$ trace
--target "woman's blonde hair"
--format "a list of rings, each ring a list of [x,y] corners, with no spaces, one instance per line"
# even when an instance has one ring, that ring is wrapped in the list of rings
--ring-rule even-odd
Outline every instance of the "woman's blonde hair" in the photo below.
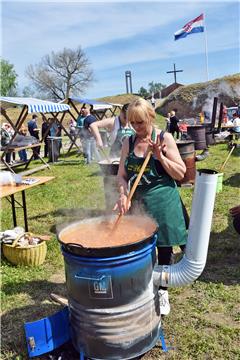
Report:
[[[147,101],[142,98],[140,98],[131,102],[128,107],[127,114],[128,121],[131,123],[133,122],[133,123],[137,120],[143,121],[145,123],[149,125],[150,125],[154,122],[155,118],[155,112],[151,104]]]

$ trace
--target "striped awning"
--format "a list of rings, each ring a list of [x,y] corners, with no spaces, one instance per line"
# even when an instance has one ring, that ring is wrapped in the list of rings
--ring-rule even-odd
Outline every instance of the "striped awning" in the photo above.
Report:
[[[56,103],[48,101],[33,98],[17,97],[0,97],[0,99],[1,107],[5,109],[18,106],[27,106],[28,108],[28,113],[50,113],[61,112],[66,111],[70,109],[70,106],[66,104],[60,103]]]

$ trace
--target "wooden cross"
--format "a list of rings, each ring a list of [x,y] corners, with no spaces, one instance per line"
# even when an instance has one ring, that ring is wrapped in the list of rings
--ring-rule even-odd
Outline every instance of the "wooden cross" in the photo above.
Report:
[[[172,71],[167,71],[167,73],[174,73],[174,83],[177,83],[176,78],[176,73],[179,72],[183,72],[183,70],[176,70],[175,63],[174,64],[174,70]]]

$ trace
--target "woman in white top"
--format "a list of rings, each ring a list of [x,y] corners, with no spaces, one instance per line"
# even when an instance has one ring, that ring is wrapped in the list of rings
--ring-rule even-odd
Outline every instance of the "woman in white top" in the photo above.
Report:
[[[111,157],[120,157],[123,139],[127,136],[131,136],[135,132],[127,120],[127,110],[128,104],[124,104],[122,108],[119,116],[115,117],[108,118],[98,121],[94,122],[91,126],[91,130],[95,138],[98,147],[103,148],[103,144],[101,136],[99,130],[100,128],[104,128],[110,131],[110,143],[111,147],[110,154]]]

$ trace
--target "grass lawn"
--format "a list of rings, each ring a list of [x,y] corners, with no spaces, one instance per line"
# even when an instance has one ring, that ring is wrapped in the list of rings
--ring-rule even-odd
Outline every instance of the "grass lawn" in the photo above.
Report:
[[[52,165],[50,170],[44,170],[36,175],[55,176],[55,180],[45,185],[33,188],[26,192],[29,222],[29,230],[35,233],[52,235],[52,240],[47,243],[48,249],[46,262],[41,266],[33,268],[12,266],[3,257],[1,262],[2,276],[2,360],[20,360],[27,359],[25,340],[23,326],[24,322],[37,320],[52,314],[62,307],[51,301],[50,292],[66,295],[63,261],[56,235],[57,227],[78,219],[100,214],[105,209],[103,183],[103,179],[97,164],[85,165],[82,158],[73,153],[65,161]],[[240,341],[240,309],[239,305],[240,293],[239,281],[240,275],[239,265],[240,261],[240,241],[239,236],[233,229],[231,219],[228,214],[229,208],[240,203],[239,185],[240,181],[239,166],[239,149],[235,149],[224,171],[223,191],[217,195],[215,205],[208,257],[206,268],[200,278],[193,284],[182,288],[170,289],[171,314],[163,319],[163,326],[167,344],[174,348],[166,354],[162,352],[160,344],[142,357],[143,360],[164,359],[240,359],[239,345]],[[219,169],[228,153],[227,144],[219,144],[209,148],[210,155],[206,160],[196,163],[197,168],[206,168]],[[4,198],[2,204],[2,230],[13,228],[10,204]],[[193,189],[180,188],[181,195],[190,213]],[[20,209],[18,213],[19,225],[23,225],[22,213]],[[164,124],[163,119],[158,117],[158,124]]]

